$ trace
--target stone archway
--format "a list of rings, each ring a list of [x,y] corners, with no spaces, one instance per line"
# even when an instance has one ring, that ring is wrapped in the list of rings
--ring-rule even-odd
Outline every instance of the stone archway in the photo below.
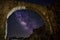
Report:
[[[2,24],[0,25],[2,29],[1,29],[2,31],[0,31],[1,34],[5,34],[6,22],[7,21],[7,15],[11,9],[17,6],[26,6],[27,7],[27,9],[31,9],[34,10],[40,14],[44,20],[46,24],[46,27],[45,27],[46,31],[48,30],[52,34],[53,31],[52,31],[52,25],[54,27],[56,26],[54,25],[55,23],[53,23],[53,22],[56,22],[54,20],[53,14],[51,10],[49,10],[45,7],[44,6],[38,5],[37,4],[32,4],[33,3],[15,2],[15,1],[7,1],[2,3],[2,5],[0,7],[1,7],[1,10],[0,11],[1,11],[1,14],[2,16],[1,16],[2,18],[1,18],[1,22],[0,23]],[[4,39],[4,35],[3,35],[3,39]],[[52,24],[51,24],[52,21]],[[3,6],[5,6],[3,7]],[[40,12],[42,12],[40,13]],[[52,16],[50,17],[50,16]],[[4,8],[4,9],[3,9]],[[49,17],[49,18],[48,17]],[[48,25],[47,24],[48,24]],[[54,28],[53,28],[54,29]],[[3,32],[2,31],[3,31]],[[2,33],[1,32],[2,32]],[[2,36],[1,37],[2,37]]]
[[[29,16],[32,17],[33,19],[29,19],[30,20],[30,22],[28,22],[28,24],[27,24],[30,29],[30,31],[31,31],[30,33],[28,33],[27,29],[26,29],[27,34],[29,34],[30,37],[30,34],[32,34],[31,32],[33,32],[33,29],[36,29],[39,28],[40,26],[42,26],[43,20],[41,18],[39,14],[37,14],[36,12],[33,12],[33,11],[26,9],[26,7],[23,6],[22,7],[16,7],[12,9],[12,10],[8,13],[7,18],[8,20],[7,21],[9,21],[10,16],[12,18],[13,16],[12,15],[17,9],[19,11],[23,10],[23,12],[21,13],[23,15],[26,17],[27,16],[25,12],[25,15],[23,14],[25,11],[26,10],[26,12],[28,12]],[[7,24],[6,24],[6,35],[5,36],[7,36],[7,34],[9,29],[12,31],[12,29],[14,26],[9,26],[12,27],[12,28],[9,28],[8,24],[9,25],[9,22],[7,22]],[[12,23],[10,24],[11,25],[11,24],[14,24],[15,25],[15,22],[13,22],[13,20],[14,20],[14,17],[13,20],[12,19],[10,19],[11,20],[10,23]],[[27,36],[26,33],[23,33],[23,35],[26,35]],[[28,21],[28,18],[26,19],[26,22]],[[25,27],[26,26],[25,23],[23,23]],[[18,27],[13,29],[15,29],[17,30]],[[19,34],[20,36],[22,35],[21,33]],[[16,15],[20,14],[19,12]],[[20,19],[20,16],[17,17]],[[20,22],[22,22],[23,21],[23,19]],[[16,34],[18,34],[15,32],[14,34],[16,33]],[[34,20],[32,21],[32,20]],[[42,22],[40,23],[40,22]],[[29,26],[29,25],[31,25]],[[35,25],[37,25],[35,26]],[[13,37],[15,37],[13,36]],[[31,12],[31,13],[30,12]],[[32,12],[33,12],[33,13]],[[30,13],[30,14],[29,13]],[[35,15],[35,16],[34,16]],[[37,17],[38,16],[38,17]],[[36,19],[35,19],[36,18]],[[15,20],[16,20],[16,19]],[[24,19],[25,20],[25,19]],[[12,22],[11,22],[12,21]],[[16,25],[17,26],[17,25]],[[22,26],[23,27],[23,26]],[[22,30],[22,29],[21,29]],[[25,32],[25,31],[24,32]],[[10,34],[11,34],[11,33]],[[12,33],[13,34],[13,33]],[[9,34],[8,34],[9,35]],[[20,35],[21,34],[21,35]],[[11,36],[11,35],[10,35]],[[23,36],[22,37],[23,37]]]

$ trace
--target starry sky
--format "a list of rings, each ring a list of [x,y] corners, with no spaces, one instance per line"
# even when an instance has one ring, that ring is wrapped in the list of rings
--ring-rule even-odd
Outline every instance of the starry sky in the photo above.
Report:
[[[8,37],[19,37],[17,38],[21,37],[25,37],[24,38],[28,37],[33,33],[33,29],[37,29],[41,27],[44,23],[44,20],[41,18],[42,17],[35,12],[30,10],[15,10],[17,11],[13,12],[11,16],[7,19],[7,24],[8,22],[7,27],[8,29],[7,30],[8,34],[7,32]]]

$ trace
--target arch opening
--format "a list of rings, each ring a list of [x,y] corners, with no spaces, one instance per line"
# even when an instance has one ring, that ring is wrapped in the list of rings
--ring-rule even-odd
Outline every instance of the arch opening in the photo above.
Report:
[[[19,38],[20,37],[24,37],[24,38],[28,37],[33,33],[33,29],[37,29],[41,27],[44,23],[44,21],[41,17],[41,16],[37,14],[38,13],[31,10],[28,10],[24,7],[17,7],[13,9],[11,9],[13,10],[9,12],[9,15],[7,15],[7,19],[6,30],[6,36],[11,37],[15,37]]]

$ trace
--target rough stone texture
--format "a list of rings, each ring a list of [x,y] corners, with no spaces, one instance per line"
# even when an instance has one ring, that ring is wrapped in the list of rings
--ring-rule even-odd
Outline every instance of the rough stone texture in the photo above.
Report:
[[[24,3],[24,2],[9,1],[7,0],[7,1],[0,1],[0,40],[6,40],[4,39],[4,35],[5,35],[5,26],[6,26],[6,21],[7,21],[7,18],[6,18],[9,12],[13,8],[17,6],[26,6],[27,7],[27,9],[33,10],[33,11],[35,11],[40,14],[39,15],[41,15],[41,16],[44,20],[45,21],[45,26],[43,26],[43,28],[40,29],[43,30],[43,31],[41,31],[42,33],[38,35],[41,35],[41,37],[38,37],[44,40],[43,38],[45,38],[46,40],[50,40],[50,36],[55,33],[56,30],[55,29],[56,29],[56,24],[55,24],[54,15],[53,12],[51,10],[47,10],[47,8],[40,5],[32,4],[32,3]],[[32,36],[32,38],[31,38],[30,39],[28,38],[28,40],[34,40],[34,37],[33,37],[34,35]],[[42,34],[43,32],[47,34],[44,34],[44,35]],[[40,40],[40,39],[38,39],[38,40]],[[42,12],[40,13],[40,12]],[[46,30],[44,31],[44,30]],[[37,31],[38,32],[38,31]],[[39,31],[40,32],[40,31]],[[43,35],[43,36],[42,36]],[[37,39],[36,40],[37,40]]]

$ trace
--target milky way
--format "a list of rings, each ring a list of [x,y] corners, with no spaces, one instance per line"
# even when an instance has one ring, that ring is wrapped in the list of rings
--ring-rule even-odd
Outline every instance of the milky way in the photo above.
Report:
[[[42,18],[41,19],[40,15],[37,14],[37,13],[30,10],[18,10],[14,12],[13,13],[10,17],[9,17],[7,22],[8,24],[8,31],[7,32],[9,33],[7,33],[9,37],[24,37],[24,38],[28,37],[33,33],[33,29],[37,29],[42,26],[44,22]]]

